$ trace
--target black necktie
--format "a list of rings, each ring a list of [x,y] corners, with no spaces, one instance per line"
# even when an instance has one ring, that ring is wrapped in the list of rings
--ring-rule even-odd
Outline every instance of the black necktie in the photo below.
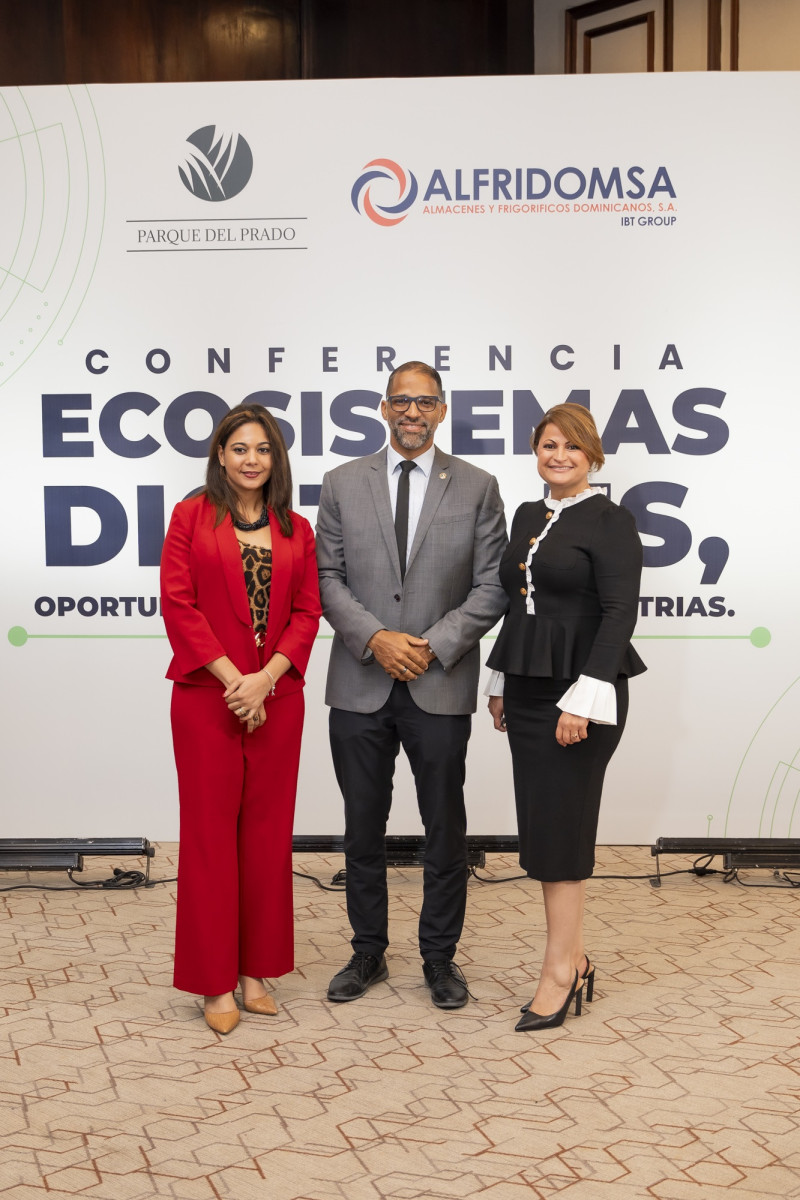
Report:
[[[409,475],[416,465],[413,461],[404,460],[400,465],[401,474],[398,483],[395,513],[395,530],[400,563],[401,579],[405,577],[408,540],[409,484]]]

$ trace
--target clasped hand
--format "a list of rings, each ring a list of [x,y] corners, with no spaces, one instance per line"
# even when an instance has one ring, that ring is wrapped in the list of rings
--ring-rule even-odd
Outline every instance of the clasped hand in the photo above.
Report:
[[[223,697],[230,711],[239,719],[240,723],[247,725],[247,731],[251,732],[265,722],[266,714],[264,702],[270,687],[269,679],[263,670],[241,676],[224,691]]]
[[[428,668],[435,655],[428,645],[428,640],[397,631],[383,629],[376,632],[369,641],[368,645],[377,661],[387,674],[396,679],[410,681],[422,675]]]

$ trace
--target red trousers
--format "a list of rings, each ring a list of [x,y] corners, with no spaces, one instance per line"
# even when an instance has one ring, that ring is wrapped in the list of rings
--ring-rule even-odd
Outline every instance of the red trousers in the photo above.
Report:
[[[292,832],[304,707],[302,690],[266,703],[267,722],[250,735],[226,707],[221,688],[174,683],[171,713],[180,802],[180,839],[174,980],[176,988],[204,995],[216,995],[235,990],[238,975],[274,978],[293,970]]]

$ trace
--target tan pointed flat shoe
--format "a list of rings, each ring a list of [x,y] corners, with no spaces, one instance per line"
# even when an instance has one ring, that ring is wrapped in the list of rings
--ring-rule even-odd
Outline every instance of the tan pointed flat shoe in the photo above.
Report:
[[[238,1007],[233,1010],[218,1013],[204,1011],[204,1017],[207,1025],[214,1031],[224,1035],[230,1033],[238,1024],[240,1020],[240,1011]]]
[[[251,1013],[263,1015],[276,1015],[278,1011],[278,1007],[274,998],[271,994],[267,993],[265,995],[250,1001],[243,1001],[243,1005],[246,1011]]]

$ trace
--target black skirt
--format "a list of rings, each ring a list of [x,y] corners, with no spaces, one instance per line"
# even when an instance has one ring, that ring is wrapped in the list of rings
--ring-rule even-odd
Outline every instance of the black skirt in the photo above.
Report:
[[[590,878],[594,867],[596,835],[604,774],[624,729],[628,706],[628,680],[620,677],[615,686],[617,698],[617,725],[588,724],[588,738],[565,748],[556,741],[555,733],[561,711],[556,705],[573,681],[505,674],[504,707],[512,761],[519,834],[520,865],[529,876],[546,883]]]

